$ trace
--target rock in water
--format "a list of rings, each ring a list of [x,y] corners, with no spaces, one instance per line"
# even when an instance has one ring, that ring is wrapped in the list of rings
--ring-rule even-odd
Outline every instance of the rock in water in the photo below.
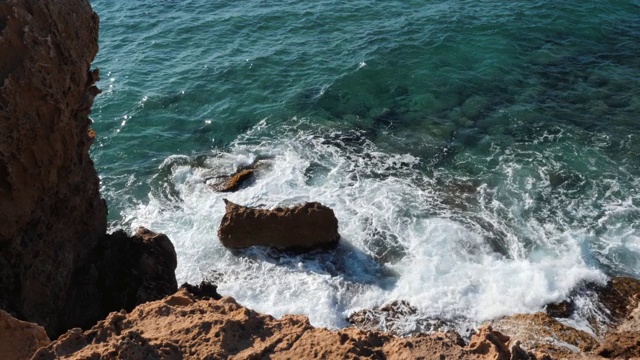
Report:
[[[338,243],[340,236],[338,232],[338,221],[334,214],[333,210],[316,202],[307,203],[289,208],[277,208],[270,210],[251,208],[235,204],[225,199],[226,212],[221,222],[218,232],[219,239],[225,247],[237,249],[253,246],[268,246],[280,249],[298,251],[305,251],[317,248],[325,248],[334,246]]]
[[[254,169],[244,169],[237,172],[231,176],[226,180],[220,183],[212,185],[210,186],[217,191],[224,192],[234,192],[238,190],[243,185],[253,179],[254,175]]]

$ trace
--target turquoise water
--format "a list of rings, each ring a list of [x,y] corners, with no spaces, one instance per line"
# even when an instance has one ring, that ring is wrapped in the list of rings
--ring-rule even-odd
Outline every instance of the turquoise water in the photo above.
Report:
[[[99,138],[92,151],[110,211],[109,220],[113,228],[143,225],[167,233],[177,246],[179,281],[212,278],[223,292],[258,310],[279,316],[288,313],[306,313],[316,326],[341,327],[349,312],[398,299],[411,301],[425,318],[447,319],[460,326],[511,313],[537,311],[547,303],[564,299],[583,281],[602,281],[610,275],[640,276],[640,1],[384,1],[319,2],[285,1],[91,1],[101,19],[100,52],[94,64],[102,70],[101,93],[91,114]],[[223,213],[222,197],[207,186],[207,178],[228,173],[257,159],[265,159],[254,184],[226,197],[242,204],[271,207],[315,199],[333,207],[339,219],[343,243],[335,252],[293,257],[258,249],[232,254],[219,245],[216,230]],[[593,311],[586,306],[576,317]],[[418,322],[407,321],[409,332]]]

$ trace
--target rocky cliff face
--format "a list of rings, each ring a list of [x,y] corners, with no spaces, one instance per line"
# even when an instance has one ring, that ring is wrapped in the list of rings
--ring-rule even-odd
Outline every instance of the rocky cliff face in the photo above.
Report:
[[[99,179],[88,151],[95,136],[88,116],[95,96],[100,92],[94,84],[99,79],[97,70],[91,71],[90,66],[98,50],[98,18],[86,0],[9,0],[0,2],[0,306],[18,318],[41,324],[53,338],[67,329],[77,326],[90,327],[113,310],[130,309],[140,303],[161,298],[177,290],[175,278],[176,256],[170,241],[165,237],[144,230],[131,238],[121,233],[106,235],[106,205],[99,192]]]
[[[88,117],[93,98],[98,92],[94,85],[95,75],[90,72],[90,65],[97,52],[98,18],[86,0],[39,1],[35,0],[9,0],[0,3],[0,220],[0,306],[21,317],[41,324],[50,332],[58,327],[57,315],[64,305],[73,270],[84,260],[106,230],[106,206],[99,193],[99,179],[87,151],[93,138],[89,131],[90,121]]]

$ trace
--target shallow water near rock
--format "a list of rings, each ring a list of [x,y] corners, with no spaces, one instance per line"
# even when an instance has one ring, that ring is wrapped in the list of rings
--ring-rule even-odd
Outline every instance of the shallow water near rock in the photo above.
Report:
[[[539,311],[548,303],[561,301],[584,281],[604,282],[608,275],[640,276],[640,57],[640,2],[517,1],[349,2],[176,1],[140,2],[93,0],[92,5],[101,18],[100,53],[94,65],[101,68],[103,93],[96,100],[92,115],[98,138],[91,152],[100,173],[112,228],[144,226],[171,237],[178,255],[178,283],[213,278],[221,294],[232,296],[245,306],[277,316],[292,313],[308,315],[313,326],[347,327],[346,315],[397,300],[406,300],[419,311],[407,319],[407,334],[420,319],[443,319],[462,329],[501,315]],[[216,231],[224,212],[223,196],[241,205],[271,207],[316,201],[333,208],[339,221],[342,244],[334,251],[294,256],[261,248],[231,253],[218,242]],[[256,172],[254,182],[234,193],[215,193],[205,182],[213,176],[228,175],[258,159],[264,164]],[[593,303],[578,301],[576,316],[589,314]]]

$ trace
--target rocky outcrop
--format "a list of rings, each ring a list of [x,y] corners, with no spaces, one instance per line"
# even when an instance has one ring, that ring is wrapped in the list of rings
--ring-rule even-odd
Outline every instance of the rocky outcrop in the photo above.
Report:
[[[636,286],[640,284],[637,280],[626,278],[621,278],[616,281],[612,281],[609,285],[610,290],[614,289],[612,296],[619,295],[631,295],[626,299],[619,299],[614,303],[623,305],[616,311],[610,311],[619,315],[625,318],[618,318],[618,325],[606,335],[605,339],[595,351],[596,354],[606,358],[640,358],[640,306],[638,302],[640,299],[640,292]],[[635,305],[634,309],[630,311],[628,310]]]
[[[33,354],[40,348],[49,345],[50,341],[45,332],[44,328],[38,325],[18,320],[14,318],[4,311],[0,310],[0,356],[6,360],[17,360],[30,359]]]
[[[627,277],[614,277],[603,287],[594,287],[598,295],[598,301],[610,316],[610,320],[613,324],[617,324],[627,319],[630,314],[637,308],[640,303],[640,280]]]
[[[87,150],[93,139],[89,132],[90,120],[88,116],[94,96],[99,92],[94,85],[98,72],[90,72],[90,65],[98,50],[98,18],[86,0],[39,1],[35,0],[9,1],[0,2],[0,220],[0,306],[21,318],[41,324],[51,333],[59,329],[59,315],[67,300],[68,290],[74,269],[83,263],[106,231],[106,206],[99,193],[99,180]]]
[[[539,312],[534,314],[519,314],[506,317],[489,322],[490,326],[496,330],[510,335],[515,340],[520,342],[525,348],[540,350],[559,358],[571,355],[577,350],[584,352],[589,352],[595,349],[599,342],[591,335],[585,332],[563,324],[544,313]]]
[[[177,261],[175,250],[170,240],[164,234],[157,234],[141,226],[131,238],[123,231],[118,231],[113,234],[105,236],[93,252],[87,264],[76,271],[69,292],[69,299],[64,308],[62,328],[67,329],[74,327],[89,328],[99,320],[104,319],[110,312],[122,309],[130,311],[138,304],[160,299],[177,291],[175,272]]]
[[[289,208],[276,208],[271,210],[251,208],[235,204],[225,199],[226,212],[221,222],[218,232],[219,239],[225,247],[237,249],[253,246],[268,246],[280,249],[299,251],[310,250],[316,248],[325,248],[334,246],[339,242],[338,223],[333,210],[316,202],[307,203]]]
[[[88,152],[90,146],[96,135],[90,127],[91,121],[88,116],[95,96],[100,92],[94,84],[98,79],[98,70],[90,71],[90,65],[97,52],[98,19],[87,0],[40,1],[34,0],[0,1],[0,307],[18,318],[41,324],[52,338],[74,326],[90,327],[113,310],[130,309],[142,302],[159,299],[176,291],[175,269],[177,256],[167,237],[144,230],[130,238],[121,232],[106,236],[106,205],[99,192],[99,180]]]
[[[184,289],[172,296],[139,306],[129,314],[123,312],[113,313],[90,330],[83,332],[78,329],[71,330],[33,356],[38,360],[65,358],[72,359],[100,358],[105,359],[188,359],[305,359],[310,358],[333,359],[498,359],[536,359],[534,355],[509,342],[510,338],[487,327],[480,330],[471,340],[468,347],[456,333],[439,333],[408,338],[400,338],[378,332],[357,330],[352,328],[334,331],[312,327],[306,317],[297,315],[287,315],[278,320],[270,316],[257,313],[238,304],[231,298],[198,300]]]

